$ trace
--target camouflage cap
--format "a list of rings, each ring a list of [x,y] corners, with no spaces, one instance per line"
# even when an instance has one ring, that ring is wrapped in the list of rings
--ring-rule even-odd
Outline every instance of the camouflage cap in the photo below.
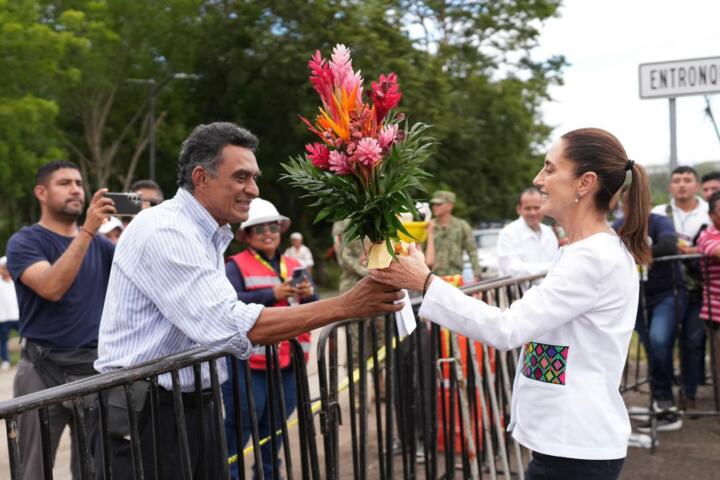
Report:
[[[456,199],[456,195],[452,192],[448,191],[443,191],[441,190],[434,193],[430,203],[433,204],[455,203]]]

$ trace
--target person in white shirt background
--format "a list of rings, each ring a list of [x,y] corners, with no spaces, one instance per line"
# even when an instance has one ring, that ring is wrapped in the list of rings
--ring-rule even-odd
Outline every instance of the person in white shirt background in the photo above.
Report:
[[[519,218],[503,228],[498,238],[497,251],[500,276],[518,277],[534,275],[547,272],[558,249],[558,239],[550,227],[542,223],[543,215],[541,210],[542,202],[542,197],[538,189],[533,187],[523,191],[518,199],[517,210]]]
[[[311,275],[314,264],[314,260],[311,252],[309,248],[303,244],[303,237],[301,233],[297,232],[293,232],[290,236],[291,246],[285,251],[285,255],[300,261],[306,268]]]
[[[619,477],[627,451],[630,423],[619,387],[635,320],[639,293],[639,280],[636,263],[647,264],[652,256],[647,242],[650,199],[648,180],[644,168],[628,159],[623,147],[614,136],[603,130],[591,128],[571,131],[562,136],[551,148],[534,182],[543,195],[542,212],[558,221],[567,233],[570,242],[561,250],[544,280],[506,310],[489,306],[480,300],[466,295],[430,272],[418,250],[412,246],[408,257],[400,257],[386,269],[369,271],[374,279],[397,287],[423,291],[425,295],[419,312],[420,316],[469,337],[503,350],[524,346],[514,381],[511,421],[508,428],[519,443],[533,451],[525,479],[611,480]],[[629,179],[629,200],[633,206],[618,235],[613,231],[606,219],[611,199]]]
[[[685,261],[683,273],[688,293],[687,309],[680,320],[681,378],[682,387],[679,404],[680,410],[696,410],[696,396],[698,386],[704,378],[704,373],[706,334],[703,323],[699,316],[702,305],[702,276],[699,262]],[[674,225],[678,239],[678,250],[682,253],[690,254],[698,252],[695,242],[703,229],[711,224],[707,202],[698,195],[700,188],[697,172],[690,166],[679,166],[671,172],[669,185],[670,203],[658,205],[651,212],[669,217]]]
[[[8,370],[10,366],[10,361],[8,349],[8,341],[10,330],[18,330],[19,311],[14,283],[7,269],[7,257],[4,256],[0,258],[0,357],[2,361],[0,365],[0,369],[4,370]]]

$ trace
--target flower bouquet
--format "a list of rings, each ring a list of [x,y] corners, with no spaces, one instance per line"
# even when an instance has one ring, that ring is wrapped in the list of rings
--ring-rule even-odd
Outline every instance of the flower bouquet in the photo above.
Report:
[[[345,241],[368,238],[371,243],[368,259],[369,268],[387,267],[395,254],[394,240],[398,231],[412,237],[397,216],[407,212],[418,215],[411,193],[415,190],[424,190],[422,183],[429,176],[420,166],[429,156],[433,140],[426,135],[427,125],[419,123],[410,126],[402,114],[396,111],[402,95],[395,74],[381,75],[363,99],[363,79],[358,71],[353,70],[349,49],[342,45],[336,45],[328,62],[318,50],[309,62],[310,80],[322,103],[314,123],[301,116],[309,131],[318,136],[320,141],[306,145],[306,155],[293,158],[283,166],[286,173],[281,177],[308,192],[302,196],[314,199],[313,205],[321,208],[314,221],[325,219],[336,221],[348,219],[344,237]]]

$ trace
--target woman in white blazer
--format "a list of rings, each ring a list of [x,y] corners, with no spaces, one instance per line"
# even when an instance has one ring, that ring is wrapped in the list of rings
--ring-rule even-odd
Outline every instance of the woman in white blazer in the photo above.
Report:
[[[626,455],[630,424],[619,386],[637,311],[639,286],[636,263],[648,264],[652,255],[646,240],[650,200],[649,186],[644,168],[628,159],[625,150],[616,138],[604,130],[589,128],[567,132],[552,146],[534,183],[543,195],[543,214],[554,218],[567,233],[570,242],[558,252],[545,279],[504,311],[464,294],[430,272],[418,250],[411,248],[409,257],[400,257],[387,269],[370,271],[373,278],[383,283],[425,292],[420,316],[457,332],[500,349],[523,348],[514,383],[511,428],[514,439],[534,452],[525,477],[530,480],[547,479],[609,480],[618,478]],[[633,205],[621,231],[617,235],[606,221],[611,200],[628,180],[629,200]]]

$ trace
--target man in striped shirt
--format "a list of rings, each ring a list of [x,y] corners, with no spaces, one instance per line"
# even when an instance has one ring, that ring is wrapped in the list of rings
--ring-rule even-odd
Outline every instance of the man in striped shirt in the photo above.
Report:
[[[712,224],[702,231],[697,241],[697,245],[700,253],[710,258],[709,263],[707,267],[703,266],[703,273],[706,284],[703,294],[703,303],[700,314],[701,319],[720,323],[720,260],[720,215],[720,192],[715,192],[708,198],[709,214]]]
[[[218,122],[197,127],[183,143],[178,162],[178,190],[175,197],[153,208],[144,210],[131,222],[118,243],[112,267],[99,334],[98,357],[94,367],[101,372],[131,366],[200,346],[248,358],[256,345],[271,344],[346,318],[362,318],[380,312],[397,312],[402,306],[391,303],[403,297],[400,293],[365,278],[349,291],[331,299],[291,307],[275,308],[241,302],[225,274],[223,254],[233,236],[229,225],[247,220],[250,202],[259,195],[257,182],[260,172],[254,153],[258,143],[254,134],[231,123]],[[160,466],[164,478],[181,478],[173,411],[170,374],[158,377],[161,388],[160,426],[167,438],[161,438]],[[205,452],[199,452],[198,417],[210,418],[212,410],[204,411],[210,404],[196,407],[187,402],[185,410],[193,471],[206,454],[220,451],[215,435],[206,428]],[[132,478],[132,465],[129,441],[123,437],[111,438],[113,475],[119,478]],[[143,467],[147,478],[154,478],[152,427],[146,420],[140,427]],[[194,378],[191,368],[178,372],[181,392],[194,392]],[[209,368],[203,364],[202,389],[210,388]],[[220,382],[228,379],[224,361],[217,363]]]

